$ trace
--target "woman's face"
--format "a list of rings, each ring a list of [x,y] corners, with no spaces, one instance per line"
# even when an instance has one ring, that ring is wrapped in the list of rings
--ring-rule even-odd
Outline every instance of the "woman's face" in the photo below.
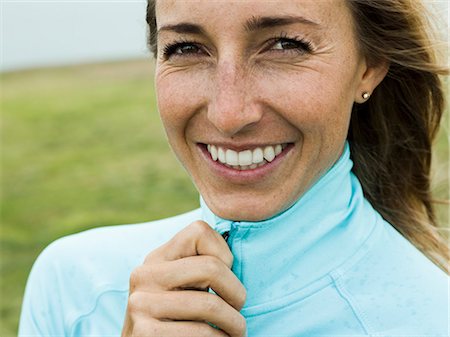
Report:
[[[189,173],[204,199],[213,212],[222,217],[235,220],[257,221],[271,217],[291,206],[340,157],[346,137],[353,103],[358,100],[365,88],[368,70],[364,58],[358,53],[351,14],[344,0],[230,1],[212,1],[158,0],[156,7],[158,29],[156,83],[159,110],[172,148]]]

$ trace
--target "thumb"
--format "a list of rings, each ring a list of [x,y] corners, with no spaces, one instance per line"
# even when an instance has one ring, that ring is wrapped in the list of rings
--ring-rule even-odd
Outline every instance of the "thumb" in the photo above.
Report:
[[[233,256],[224,238],[214,230],[204,221],[199,220],[194,222],[179,232],[169,241],[157,249],[147,256],[145,263],[151,263],[176,260],[187,257],[198,255],[207,255],[217,257],[230,268],[231,268],[233,261]]]

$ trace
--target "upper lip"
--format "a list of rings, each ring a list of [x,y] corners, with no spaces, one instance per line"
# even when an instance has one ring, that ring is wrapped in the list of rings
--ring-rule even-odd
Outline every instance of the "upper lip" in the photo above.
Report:
[[[232,150],[236,151],[251,150],[258,148],[263,148],[267,146],[272,146],[292,143],[294,142],[266,142],[258,144],[252,143],[248,143],[234,144],[226,142],[206,142],[204,143],[200,143],[198,144],[209,145],[214,145],[214,146]]]

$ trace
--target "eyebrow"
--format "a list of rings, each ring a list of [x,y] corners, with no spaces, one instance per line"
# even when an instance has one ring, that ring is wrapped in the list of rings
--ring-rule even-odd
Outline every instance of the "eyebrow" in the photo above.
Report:
[[[163,26],[162,27],[158,29],[158,34],[163,31],[169,31],[177,33],[183,33],[199,35],[205,34],[205,33],[204,29],[200,26],[195,24],[189,23],[179,23],[177,24],[171,24]]]
[[[288,16],[266,17],[257,17],[255,16],[248,20],[245,26],[246,30],[250,32],[258,30],[280,26],[290,25],[292,24],[299,23],[308,25],[313,26],[319,26],[319,24],[315,22],[305,18],[301,16]]]
[[[304,24],[312,26],[319,26],[319,24],[315,22],[300,16],[288,16],[266,17],[258,17],[254,16],[248,20],[245,25],[245,29],[250,32],[261,30],[268,28],[289,25],[293,24],[298,23]],[[165,25],[157,30],[158,35],[163,31],[169,31],[177,33],[181,33],[199,35],[206,35],[205,30],[199,25],[187,22],[181,22],[183,23]]]

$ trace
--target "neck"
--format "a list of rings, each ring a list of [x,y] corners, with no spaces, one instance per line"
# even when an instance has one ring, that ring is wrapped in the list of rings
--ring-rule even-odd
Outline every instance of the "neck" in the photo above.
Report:
[[[269,219],[257,222],[238,222],[219,218],[213,214],[201,199],[204,220],[221,233],[229,231],[228,243],[234,256],[233,270],[247,289],[247,298],[246,307],[262,303],[301,289],[317,280],[322,278],[340,265],[358,249],[370,232],[375,222],[376,213],[364,199],[360,184],[351,171],[352,163],[348,144],[346,144],[343,154],[330,170],[325,174],[302,196],[287,210]]]

